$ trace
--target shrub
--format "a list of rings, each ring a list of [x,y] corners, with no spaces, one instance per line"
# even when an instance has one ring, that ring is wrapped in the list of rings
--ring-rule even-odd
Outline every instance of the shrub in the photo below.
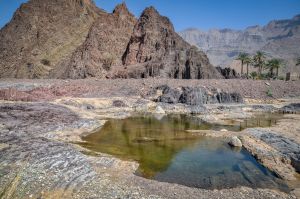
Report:
[[[257,75],[257,72],[253,71],[255,72],[251,72],[250,75],[253,79],[256,79]]]
[[[50,66],[51,65],[50,61],[46,59],[42,59],[41,62],[43,65]]]
[[[269,89],[266,91],[267,96],[269,97],[273,97],[272,91],[271,88],[267,88]]]
[[[108,53],[104,53],[103,56],[102,60],[103,64],[103,68],[107,71],[111,70],[112,65],[115,63],[116,59],[114,55]]]

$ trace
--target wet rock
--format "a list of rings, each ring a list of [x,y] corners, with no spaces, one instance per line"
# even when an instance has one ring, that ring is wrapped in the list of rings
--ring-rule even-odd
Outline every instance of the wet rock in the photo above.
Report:
[[[228,143],[230,146],[235,147],[242,147],[243,146],[241,141],[238,137],[234,136],[235,137],[232,137]]]
[[[140,143],[151,142],[155,142],[160,141],[158,139],[149,137],[140,137],[138,138],[137,138],[133,141]]]
[[[126,104],[121,100],[114,100],[113,102],[113,106],[116,107],[126,107]]]
[[[299,144],[293,140],[290,139],[282,136],[275,132],[259,129],[252,129],[251,128],[250,133],[261,140],[274,148],[280,153],[282,154],[283,159],[286,158],[290,159],[292,166],[297,170],[295,171],[300,172],[300,144]]]
[[[300,103],[292,103],[290,104],[285,106],[280,109],[280,111],[282,111],[284,113],[291,113],[289,114],[296,113],[300,113]]]
[[[231,93],[224,92],[219,89],[214,89],[213,91],[214,95],[211,97],[210,101],[213,103],[244,103],[243,97],[238,93],[235,92]]]
[[[207,104],[208,102],[208,95],[205,89],[201,88],[194,88],[188,87],[184,87],[182,88],[183,92],[182,95],[180,97],[179,102],[182,103],[190,105],[196,105]]]

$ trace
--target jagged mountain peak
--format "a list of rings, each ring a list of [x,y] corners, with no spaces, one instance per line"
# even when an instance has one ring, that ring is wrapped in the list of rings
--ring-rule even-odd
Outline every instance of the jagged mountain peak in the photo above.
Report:
[[[167,17],[161,16],[157,10],[153,7],[146,8],[137,20],[131,13],[124,2],[116,6],[113,13],[108,13],[96,7],[92,0],[48,0],[30,0],[17,11],[14,19],[4,28],[0,32],[0,61],[1,77],[34,78],[70,78],[77,79],[93,77],[99,78],[128,77],[140,78],[144,77],[155,76],[174,78],[219,78],[220,74],[209,62],[206,56],[203,52],[198,51],[182,39],[175,31],[172,23]]]
[[[142,13],[142,16],[145,15],[149,16],[154,15],[160,15],[158,11],[157,11],[155,7],[151,6],[150,6],[146,8],[145,8]]]
[[[170,31],[175,31],[174,27],[172,23],[168,17],[163,16],[152,6],[145,8],[141,15],[139,19],[140,24],[144,24],[146,27],[147,25],[154,26],[160,26],[158,25],[164,26],[164,28]],[[141,25],[140,27],[142,27]]]
[[[123,3],[118,4],[113,11],[113,14],[119,16],[124,16],[128,15],[126,16],[132,16],[133,18],[133,15],[129,10],[125,2],[121,2]]]

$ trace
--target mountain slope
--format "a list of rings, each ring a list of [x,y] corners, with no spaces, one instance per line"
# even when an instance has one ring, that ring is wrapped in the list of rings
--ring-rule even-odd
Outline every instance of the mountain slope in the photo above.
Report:
[[[71,56],[71,52],[75,50],[85,39],[92,24],[101,11],[89,0],[66,0],[54,1],[32,0],[27,3],[23,4],[15,13],[11,22],[4,27],[0,32],[0,68],[1,70],[0,77],[35,78],[39,78],[48,77],[52,70],[56,70],[59,63]]]
[[[287,63],[284,72],[299,70],[295,68],[295,59],[300,56],[300,15],[298,15],[289,20],[281,20],[273,21],[263,27],[257,26],[248,27],[247,29],[243,30],[222,29],[222,30],[215,29],[207,31],[207,32],[195,29],[188,29],[179,33],[185,40],[192,44],[197,46],[206,52],[213,65],[227,66],[237,64],[232,61],[235,59],[239,52],[246,52],[252,54],[259,50],[266,52],[266,53],[269,58],[274,57],[284,59]]]
[[[113,66],[122,66],[122,61],[121,59],[129,41],[133,31],[133,28],[137,20],[127,9],[126,5],[123,3],[116,7],[112,14],[108,13],[102,13],[92,26],[86,39],[82,45],[73,54],[71,60],[63,65],[62,68],[66,68],[64,74],[56,74],[55,77],[61,77],[61,75],[65,78],[71,78],[75,79],[93,77],[104,78]]]
[[[108,13],[96,7],[91,0],[65,0],[55,1],[31,0],[27,3],[22,5],[16,12],[12,21],[0,30],[0,69],[4,72],[0,73],[0,78],[67,78],[78,79],[95,77],[96,78],[142,78],[152,76],[186,79],[197,78],[222,78],[221,74],[210,64],[206,55],[186,42],[175,32],[172,24],[168,18],[162,16],[152,7],[146,9],[138,20],[128,10],[125,3],[118,5],[112,13]]]
[[[216,78],[221,78],[221,76],[217,70],[210,64],[208,59],[204,53],[194,48],[186,42],[176,33],[172,24],[169,19],[160,15],[153,7],[146,8],[135,26],[134,31],[123,57],[123,65],[132,67],[127,67],[132,77],[136,77],[136,74],[142,77],[159,76],[168,78],[189,79]]]

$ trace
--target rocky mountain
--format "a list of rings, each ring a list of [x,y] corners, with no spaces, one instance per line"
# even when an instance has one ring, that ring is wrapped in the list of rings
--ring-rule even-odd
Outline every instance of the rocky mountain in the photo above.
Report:
[[[196,29],[188,29],[179,33],[183,38],[191,44],[195,45],[204,51],[208,56],[211,62],[216,66],[234,66],[237,64],[234,60],[240,52],[246,52],[252,54],[259,50],[265,52],[269,58],[274,57],[286,60],[286,66],[283,71],[284,72],[292,71],[300,72],[300,69],[295,67],[295,59],[300,56],[300,15],[298,15],[293,18],[286,20],[278,20],[272,21],[263,27],[257,26],[248,27],[246,30],[218,29],[214,29],[207,31],[203,31]]]
[[[221,74],[210,64],[206,55],[201,51],[193,47],[185,41],[175,32],[172,24],[168,18],[162,16],[152,7],[146,8],[138,20],[128,10],[125,3],[118,5],[112,13],[108,13],[96,7],[91,0],[65,0],[55,1],[31,0],[23,5],[16,11],[11,22],[0,31],[0,69],[4,72],[0,73],[0,78],[69,78],[78,79],[94,77],[99,78],[143,78],[151,76],[186,79],[197,78],[222,78]]]
[[[11,22],[1,29],[0,34],[0,68],[1,70],[0,77],[33,78],[41,78],[48,77],[53,70],[57,70],[59,63],[70,58],[72,52],[80,46],[85,40],[90,28],[101,11],[89,0],[65,0],[55,1],[33,0],[28,3],[22,4],[20,8],[16,11]]]

